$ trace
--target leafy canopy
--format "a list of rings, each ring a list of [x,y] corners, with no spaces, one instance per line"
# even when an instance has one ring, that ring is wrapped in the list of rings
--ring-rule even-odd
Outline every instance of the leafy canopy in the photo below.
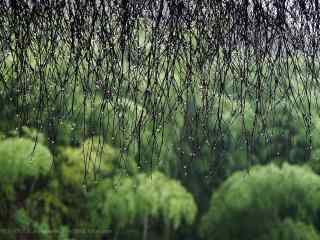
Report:
[[[249,171],[237,172],[230,176],[212,196],[210,209],[207,214],[203,217],[201,229],[201,233],[207,238],[226,239],[256,239],[264,234],[268,234],[273,228],[277,228],[282,225],[299,224],[297,223],[285,223],[286,219],[292,219],[292,221],[299,221],[303,224],[311,225],[320,223],[316,214],[320,206],[320,194],[319,190],[320,184],[320,177],[307,168],[285,164],[281,167],[271,164],[267,166],[255,166]]]
[[[122,228],[146,216],[148,216],[159,219],[171,224],[177,229],[183,221],[190,225],[194,220],[197,212],[197,208],[193,198],[180,183],[167,177],[159,172],[154,172],[150,174],[141,173],[134,177],[120,177],[100,182],[95,190],[90,195],[90,205],[94,208],[92,218],[94,222],[104,228],[108,226],[112,223]]]

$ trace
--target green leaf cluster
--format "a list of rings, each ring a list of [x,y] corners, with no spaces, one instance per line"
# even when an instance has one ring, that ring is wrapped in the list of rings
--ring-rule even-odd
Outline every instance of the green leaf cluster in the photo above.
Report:
[[[284,228],[280,225],[300,224],[296,222],[301,222],[307,225],[316,226],[319,222],[317,213],[320,208],[320,194],[319,190],[320,184],[320,177],[306,167],[293,166],[285,163],[281,167],[271,164],[267,166],[255,166],[249,171],[237,172],[230,176],[212,196],[210,208],[208,212],[204,217],[202,223],[201,232],[207,239],[211,238],[218,239],[256,239],[273,231],[274,236],[280,232],[286,230],[275,230],[278,228]],[[291,219],[294,223],[288,223],[286,219]]]
[[[52,162],[52,156],[48,149],[41,144],[40,143],[36,143],[31,140],[22,138],[9,138],[0,142],[0,161],[1,165],[0,172],[0,176],[1,182],[13,183],[19,180],[24,177],[32,177],[36,178],[49,172]]]
[[[157,219],[161,219],[165,222],[172,225],[177,228],[184,222],[190,225],[194,220],[197,212],[197,208],[193,198],[180,183],[167,177],[158,171],[151,174],[142,173],[132,177],[125,177],[121,176],[117,178],[99,183],[95,191],[89,194],[91,199],[90,203],[93,209],[94,214],[92,217],[96,224],[101,224],[105,228],[114,223],[118,228],[123,228],[140,220],[147,216]]]

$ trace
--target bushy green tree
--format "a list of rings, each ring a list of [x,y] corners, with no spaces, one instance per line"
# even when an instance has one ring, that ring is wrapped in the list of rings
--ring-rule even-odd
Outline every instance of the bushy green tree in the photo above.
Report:
[[[320,177],[307,168],[285,164],[281,167],[271,164],[267,166],[255,166],[249,171],[237,172],[230,176],[212,196],[210,208],[208,212],[203,218],[201,229],[202,235],[207,239],[257,239],[264,235],[271,236],[267,239],[279,239],[278,235],[288,231],[289,236],[295,235],[295,238],[280,238],[283,239],[297,239],[298,233],[292,230],[278,229],[284,227],[281,225],[289,225],[296,224],[306,231],[305,236],[310,233],[310,227],[301,227],[301,224],[313,226],[318,230],[319,222],[319,216],[317,215],[320,208],[319,202],[320,198],[320,193],[318,190],[320,186]],[[292,220],[295,223],[288,223],[286,219]]]
[[[167,177],[158,171],[151,174],[147,174],[143,173],[139,174],[134,177],[119,177],[99,183],[97,187],[90,195],[90,199],[89,203],[91,207],[92,222],[97,228],[106,230],[111,227],[117,231],[128,229],[135,223],[144,221],[144,227],[147,229],[148,219],[157,219],[162,222],[167,230],[166,237],[169,233],[168,228],[173,227],[176,229],[183,223],[192,224],[195,218],[197,212],[197,208],[193,198],[180,183]],[[146,231],[144,237],[146,240]]]
[[[40,143],[37,143],[29,139],[16,137],[6,139],[0,142],[0,162],[1,166],[0,179],[0,185],[1,203],[0,220],[2,229],[6,228],[9,234],[0,235],[5,239],[25,238],[33,232],[33,239],[54,239],[55,235],[46,234],[42,230],[46,229],[49,230],[53,227],[57,230],[57,225],[63,227],[60,214],[66,210],[56,193],[56,181],[50,181],[50,170],[53,159],[51,154],[47,148]],[[15,229],[22,232],[14,232]]]
[[[52,163],[52,156],[48,149],[41,144],[28,139],[20,138],[10,138],[0,142],[0,157],[1,167],[0,178],[2,183],[14,183],[27,177],[32,177],[36,178],[42,175],[47,174],[49,170]]]
[[[106,143],[104,143],[102,137],[90,137],[82,143],[79,147],[69,146],[59,146],[58,151],[56,165],[56,179],[59,183],[59,198],[67,208],[67,212],[64,214],[64,218],[68,223],[68,227],[73,233],[72,237],[76,237],[78,239],[85,239],[92,238],[94,235],[85,232],[81,233],[74,230],[81,229],[88,229],[88,224],[90,211],[87,207],[88,200],[87,193],[89,190],[94,189],[96,184],[102,180],[107,181],[115,176],[122,175],[134,175],[138,169],[133,159],[129,157],[125,159],[122,158],[119,150]]]
[[[295,222],[294,220],[290,219],[285,219],[285,220],[272,228],[269,233],[265,234],[263,234],[259,237],[255,239],[262,240],[303,240],[301,239],[308,240],[317,240],[319,239],[319,235],[317,231],[314,227],[313,225],[306,224],[302,222]]]

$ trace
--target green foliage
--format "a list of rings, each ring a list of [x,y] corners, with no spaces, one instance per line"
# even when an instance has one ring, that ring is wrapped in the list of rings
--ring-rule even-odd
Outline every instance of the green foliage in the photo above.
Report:
[[[320,133],[320,119],[319,117],[315,117],[313,123],[313,127],[311,133],[312,145],[311,158],[309,162],[308,163],[316,173],[320,174],[320,137],[319,139]]]
[[[305,126],[301,115],[293,111],[288,103],[280,103],[275,108],[268,118],[264,120],[268,125],[261,138],[256,138],[256,147],[255,154],[257,157],[259,163],[264,164],[270,163],[271,161],[275,161],[279,163],[283,162],[284,160],[292,164],[299,164],[304,163],[309,160],[310,154],[307,138],[305,131]],[[282,114],[274,114],[274,112],[282,112]]]
[[[9,228],[9,235],[0,235],[6,239],[14,239],[16,234],[24,236],[31,232],[34,239],[54,239],[52,234],[47,234],[50,229],[54,228],[58,225],[62,226],[62,217],[66,212],[66,208],[57,194],[58,185],[57,180],[53,180],[49,172],[52,162],[52,156],[48,149],[39,142],[38,143],[26,138],[8,138],[0,142],[1,179],[0,187],[1,199],[1,203],[5,208],[1,215],[0,221],[3,227]],[[36,130],[22,129],[24,136],[31,138],[35,137]],[[14,231],[10,228],[19,230],[20,233]]]
[[[35,129],[33,128],[29,128],[25,126],[24,125],[21,129],[21,134],[23,138],[27,138],[33,140],[35,142],[44,144],[45,142],[45,137],[43,133],[41,133]]]
[[[86,181],[91,182],[100,180],[101,178],[108,177],[118,174],[125,173],[129,174],[133,174],[137,171],[137,167],[134,161],[129,158],[125,159],[121,159],[119,151],[107,144],[103,144],[100,138],[95,137],[85,141],[80,148],[76,148],[70,147],[61,148],[61,157],[63,160],[62,169],[62,173],[65,183],[73,185],[80,185],[83,181],[85,175]],[[86,171],[86,177],[85,174],[85,169]]]
[[[245,94],[241,88],[244,81],[232,82],[233,74],[229,70],[224,77],[226,93],[208,99],[208,105],[204,106],[204,96],[208,86],[200,84],[189,94],[173,98],[180,87],[184,88],[188,77],[187,67],[175,63],[173,76],[168,76],[166,68],[160,70],[156,85],[150,88],[144,80],[131,87],[127,70],[130,62],[125,53],[123,59],[125,71],[121,72],[121,82],[129,85],[118,84],[120,72],[112,68],[114,77],[105,79],[106,72],[111,72],[110,64],[103,62],[98,66],[84,59],[80,64],[70,61],[71,52],[62,44],[55,49],[60,53],[53,66],[51,62],[45,64],[35,58],[34,51],[26,50],[26,62],[35,70],[18,73],[20,66],[19,56],[10,54],[4,59],[5,65],[2,82],[9,86],[10,93],[0,94],[0,222],[3,227],[26,228],[39,232],[35,239],[79,239],[72,230],[86,228],[91,225],[115,236],[118,230],[125,233],[117,239],[141,239],[142,222],[148,219],[148,239],[160,239],[159,231],[169,226],[174,228],[177,239],[198,239],[197,235],[180,236],[181,231],[195,232],[197,208],[195,198],[201,215],[207,210],[212,189],[215,188],[209,211],[203,219],[202,232],[205,237],[219,239],[308,239],[319,239],[320,220],[318,214],[318,177],[306,168],[286,165],[279,167],[284,161],[301,164],[307,162],[315,172],[320,173],[320,117],[313,118],[312,132],[312,151],[308,148],[303,121],[300,114],[292,111],[289,98],[274,106],[262,119],[256,119],[255,112],[267,110],[271,102],[265,89],[275,89],[275,97],[283,99],[283,94],[273,81],[263,83],[267,87],[259,93],[266,102],[257,110],[256,96],[251,95],[239,102],[239,96]],[[198,71],[193,68],[192,80],[202,82],[203,78],[214,79],[218,66],[204,64],[204,68],[210,68],[208,76],[200,76]],[[172,77],[179,84],[158,99],[156,86],[164,86],[168,84],[167,77]],[[44,145],[46,139],[54,140],[51,150],[55,155],[54,174],[46,175],[53,158]],[[233,173],[238,170],[244,170],[255,164],[268,164],[272,162],[279,166],[255,167],[249,172]],[[295,84],[296,76],[292,73],[294,91],[296,95],[305,93],[304,86]],[[253,84],[255,65],[250,63],[247,84]],[[40,93],[42,73],[47,75],[45,96]],[[17,92],[21,84],[28,86],[30,94],[23,96]],[[250,137],[254,146],[247,154],[247,142],[244,136]],[[59,231],[59,236],[50,236],[46,233],[51,230]],[[251,132],[255,124],[266,132]],[[16,108],[19,104],[23,110],[23,115],[16,115]],[[40,98],[47,102],[46,111],[38,102]],[[208,119],[202,119],[200,113],[209,110]],[[168,59],[160,57],[159,64],[166,66]],[[64,84],[68,75],[70,81],[76,81],[74,85]],[[141,40],[150,38],[140,29]],[[33,177],[46,176],[34,184]],[[196,36],[190,36],[192,43],[196,48]],[[78,69],[80,73],[73,78],[69,75]],[[43,51],[42,46],[33,46],[35,51]],[[261,71],[265,75],[268,66],[262,66]],[[167,109],[167,105],[178,106],[178,109]],[[90,235],[82,235],[82,239],[92,239]],[[84,176],[89,184],[83,185]],[[190,228],[183,223],[195,224]]]
[[[161,128],[161,123],[153,122],[148,122],[145,127],[146,129],[140,138],[140,153],[138,148],[138,144],[136,144],[136,148],[133,150],[137,153],[136,156],[136,160],[139,161],[142,170],[151,172],[157,170],[165,173],[170,176],[176,176],[180,168],[180,164],[178,155],[175,149],[176,145],[179,141],[181,132],[184,122],[183,115],[181,114],[172,115],[172,119]],[[139,158],[139,152],[141,157]]]
[[[18,209],[15,216],[17,225],[21,228],[25,229],[29,229],[32,222],[32,221],[24,209]]]
[[[285,220],[272,228],[268,234],[264,234],[260,237],[256,238],[259,240],[271,240],[269,239],[276,240],[316,240],[320,239],[320,236],[312,225],[309,225],[302,222],[296,222],[290,219],[285,219]]]
[[[312,172],[310,169],[284,164],[281,168],[271,164],[267,166],[258,166],[254,167],[248,172],[238,172],[229,177],[213,195],[211,201],[211,206],[208,213],[204,217],[202,223],[201,232],[206,238],[229,239],[256,239],[263,234],[267,234],[273,228],[279,225],[287,218],[300,221],[306,224],[318,224],[319,220],[316,215],[319,208],[320,194],[318,190],[320,186],[320,177]]]
[[[6,182],[7,183],[11,182],[12,183],[17,181],[24,177],[37,177],[46,174],[49,170],[52,163],[52,156],[48,149],[41,144],[40,143],[36,143],[28,139],[20,138],[10,138],[0,142],[0,161],[1,165],[0,172],[0,178],[2,183]]]
[[[34,223],[34,228],[35,230],[38,234],[40,238],[40,239],[49,240],[50,238],[50,228],[48,224],[46,223]]]
[[[112,224],[121,229],[137,221],[142,219],[146,216],[161,220],[172,225],[177,229],[183,221],[190,225],[194,220],[197,212],[197,208],[192,195],[185,190],[177,181],[168,178],[160,172],[155,172],[150,175],[142,173],[134,177],[116,177],[113,181],[109,180],[100,182],[95,191],[90,194],[90,203],[93,223],[98,227],[105,229]]]
[[[69,239],[68,235],[69,237],[69,228],[66,226],[61,226],[59,230],[58,240],[67,240]]]
[[[92,189],[95,189],[97,184],[103,180],[103,182],[108,182],[114,177],[118,175],[124,176],[133,175],[138,171],[136,164],[132,158],[129,157],[122,159],[119,150],[103,142],[101,137],[92,137],[83,142],[80,147],[75,147],[67,146],[59,148],[59,153],[58,157],[59,161],[59,165],[60,193],[60,199],[66,207],[66,212],[62,212],[68,222],[70,229],[76,228],[77,229],[88,228],[89,222],[89,217],[98,209],[102,202],[101,197],[97,195],[89,201],[91,209],[88,208],[88,193],[90,193]],[[83,239],[92,238],[92,235],[82,234]],[[72,236],[78,238],[79,236],[75,232]],[[108,188],[113,188],[111,184]],[[101,231],[106,230],[104,227]]]
[[[141,212],[144,215],[149,215],[157,217],[162,216],[165,222],[172,224],[176,229],[180,226],[182,221],[184,221],[188,224],[192,224],[195,218],[197,212],[197,208],[193,198],[191,194],[178,182],[174,180],[168,178],[160,172],[154,172],[150,174],[141,174],[137,177],[139,184],[137,188],[137,192],[138,202],[140,205]]]

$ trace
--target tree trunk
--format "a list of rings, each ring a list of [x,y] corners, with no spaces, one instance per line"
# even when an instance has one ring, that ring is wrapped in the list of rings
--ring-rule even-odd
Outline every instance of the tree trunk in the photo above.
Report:
[[[117,240],[120,232],[120,229],[117,228],[113,239],[116,240]]]
[[[169,240],[170,238],[170,232],[171,234],[170,229],[170,224],[169,223],[165,223],[164,228],[164,240]]]
[[[144,218],[143,229],[143,240],[147,240],[148,229],[149,225],[148,227],[149,223],[147,214]]]

